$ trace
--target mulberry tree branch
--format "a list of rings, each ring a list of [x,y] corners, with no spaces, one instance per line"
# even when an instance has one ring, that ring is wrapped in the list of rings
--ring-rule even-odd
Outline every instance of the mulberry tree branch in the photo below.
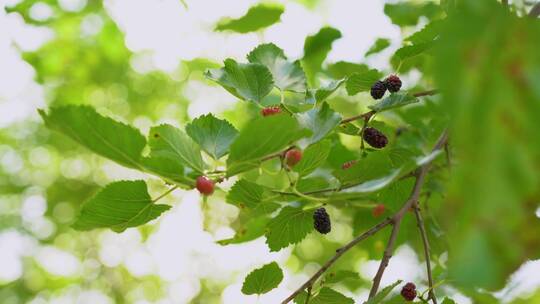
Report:
[[[360,119],[368,119],[368,120],[377,112],[373,111],[368,111],[368,112],[347,118],[342,120],[340,124],[344,124]],[[436,89],[432,89],[434,90],[429,90],[411,94],[415,97],[429,96],[434,95],[439,93],[440,92]]]
[[[417,222],[418,227],[420,232],[423,244],[424,252],[426,263],[428,282],[429,286],[428,299],[432,300],[433,304],[437,304],[437,300],[434,293],[434,287],[432,273],[431,269],[430,254],[430,246],[421,212],[418,202],[416,202],[414,206],[414,210]]]
[[[536,18],[536,17],[540,16],[540,2],[538,3],[537,3],[533,6],[528,15],[528,16],[532,18]]]
[[[397,237],[402,220],[406,212],[418,201],[425,178],[431,166],[431,160],[421,166],[415,175],[416,175],[416,180],[411,194],[400,210],[390,219],[393,226],[392,231],[377,272],[373,280],[373,284],[369,294],[369,299],[373,298],[376,294],[380,285],[381,280],[385,270],[393,253]],[[434,146],[433,151],[440,150],[446,144],[448,137],[448,133],[445,129]]]

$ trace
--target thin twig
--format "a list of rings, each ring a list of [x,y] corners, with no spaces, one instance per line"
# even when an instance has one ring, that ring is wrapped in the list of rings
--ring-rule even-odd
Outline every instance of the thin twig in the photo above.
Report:
[[[360,119],[367,119],[372,118],[370,117],[376,113],[372,110],[365,113],[350,117],[350,118],[343,119],[340,123],[340,124],[344,124]],[[429,90],[411,94],[415,97],[429,96],[434,95],[439,93],[440,92],[436,89],[432,89],[434,90]]]
[[[336,250],[336,254],[330,259],[312,276],[299,288],[283,301],[280,303],[285,304],[291,301],[300,293],[305,289],[313,285],[318,278],[324,273],[345,253],[352,248],[357,244],[363,240],[375,234],[391,223],[391,218],[388,218],[383,221],[352,240],[352,241]]]
[[[528,15],[528,16],[532,18],[536,18],[536,17],[540,16],[540,2],[538,3],[537,3],[533,6]]]
[[[266,161],[274,158],[283,156],[284,154],[288,149],[287,150],[274,153],[266,156],[261,159],[261,161]]]
[[[165,192],[159,196],[152,200],[152,203],[154,203],[161,199],[162,198],[166,196],[175,190],[179,188],[179,186],[177,185],[169,189]]]
[[[411,195],[402,207],[392,218],[392,222],[393,228],[377,272],[373,280],[373,284],[369,294],[370,299],[376,295],[383,275],[386,268],[393,253],[395,244],[401,223],[402,220],[405,214],[411,207],[414,204],[418,201],[425,178],[431,166],[431,161],[421,166],[417,172],[416,179]],[[447,130],[444,130],[433,149],[433,151],[441,149],[447,141],[448,135]]]
[[[430,247],[429,242],[421,212],[421,211],[417,201],[414,206],[414,210],[417,222],[418,227],[420,232],[423,244],[424,252],[426,263],[427,272],[429,288],[428,299],[432,300],[433,304],[437,304],[437,300],[434,293],[433,283],[433,279],[432,275],[430,257]]]

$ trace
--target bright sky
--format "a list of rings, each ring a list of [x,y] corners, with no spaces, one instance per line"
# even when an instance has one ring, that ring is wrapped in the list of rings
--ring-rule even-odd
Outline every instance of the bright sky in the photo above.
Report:
[[[217,1],[213,0],[187,0],[188,10],[177,0],[105,0],[107,11],[125,33],[127,47],[137,54],[132,61],[133,69],[142,72],[154,69],[173,71],[181,60],[205,57],[220,60],[229,57],[243,59],[244,55],[261,42],[273,42],[283,48],[288,56],[295,58],[302,55],[304,37],[317,32],[324,24],[339,28],[344,37],[335,43],[328,61],[344,60],[359,61],[377,37],[391,38],[394,42],[390,49],[368,60],[368,64],[385,69],[388,56],[399,46],[400,31],[383,13],[384,1],[324,0],[314,12],[297,3],[281,1],[285,6],[282,22],[267,29],[261,37],[256,34],[241,35],[212,32],[213,25],[224,16],[241,16],[256,0]],[[305,274],[293,275],[285,269],[285,278],[278,288],[259,298],[243,295],[240,291],[243,279],[249,271],[271,261],[277,261],[282,267],[290,254],[290,249],[270,254],[263,238],[243,245],[220,246],[214,241],[232,236],[233,230],[224,226],[214,235],[205,232],[199,194],[177,190],[168,200],[175,203],[173,209],[163,216],[156,232],[144,243],[137,229],[130,229],[123,233],[104,232],[100,238],[99,262],[110,267],[123,265],[135,276],[157,274],[169,284],[166,298],[157,303],[188,303],[200,290],[199,278],[213,278],[233,281],[222,293],[223,303],[275,303],[284,298],[317,269],[316,265],[307,265]],[[0,128],[27,119],[38,120],[36,109],[45,106],[44,88],[33,80],[34,69],[22,59],[18,49],[25,51],[35,50],[55,34],[47,29],[26,25],[20,16],[0,11]],[[94,260],[82,261],[71,253],[52,246],[41,246],[34,237],[48,237],[54,230],[54,224],[44,216],[47,206],[42,194],[28,194],[22,203],[21,214],[25,227],[34,232],[34,236],[13,230],[0,232],[0,281],[8,282],[20,278],[23,271],[21,258],[32,254],[41,266],[51,274],[68,277],[90,275],[98,262]],[[194,117],[211,109],[221,111],[234,104],[235,99],[224,91],[193,81],[186,90],[186,95],[193,100],[189,108],[189,115]],[[391,262],[382,282],[383,286],[399,279],[418,281],[425,277],[424,269],[410,248],[400,247]],[[98,290],[83,290],[74,286],[54,300],[36,299],[31,303],[112,303],[112,300]],[[515,275],[507,290],[499,295],[509,299],[540,284],[540,277],[531,275],[540,268],[540,261],[530,263]],[[5,145],[0,151],[0,164],[10,170],[16,169],[18,154]],[[135,173],[115,165],[106,165],[109,178],[133,178]],[[213,202],[213,211],[231,218],[236,215],[234,208],[222,202]],[[102,20],[97,16],[89,16],[82,25],[90,35],[98,30]],[[52,12],[47,5],[40,2],[34,6],[32,13],[36,18],[47,18]],[[67,10],[76,11],[85,6],[86,0],[63,0],[59,3]],[[370,278],[376,271],[377,261],[370,261],[357,271]],[[358,294],[345,293],[361,302],[367,297],[367,290]],[[328,237],[345,241],[338,229]],[[36,150],[37,160],[47,157],[46,152]],[[458,295],[458,303],[470,304],[468,299]],[[204,99],[195,92],[205,89]],[[0,0],[1,5],[18,1]]]

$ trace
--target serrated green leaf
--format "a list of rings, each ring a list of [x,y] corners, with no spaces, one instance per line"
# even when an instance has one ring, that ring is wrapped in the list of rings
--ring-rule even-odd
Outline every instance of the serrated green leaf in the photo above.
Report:
[[[268,246],[272,252],[285,248],[289,245],[299,243],[313,228],[313,211],[306,211],[301,208],[286,206],[288,207],[283,208],[277,216],[270,221],[267,227],[268,230],[265,235]]]
[[[210,114],[195,118],[190,124],[186,125],[186,133],[205,151],[215,159],[218,159],[227,154],[232,141],[236,138],[238,132],[228,121],[219,119]]]
[[[308,138],[308,143],[314,143],[322,139],[330,132],[340,123],[342,118],[341,115],[335,112],[330,108],[328,104],[324,102],[320,108],[316,108],[306,112],[298,115],[298,122],[303,128],[311,130],[313,133],[309,139]]]
[[[386,151],[379,151],[370,153],[364,158],[358,160],[356,164],[345,170],[341,168],[341,167],[333,172],[333,175],[339,179],[342,184],[353,184],[360,183],[386,176],[392,171],[393,167],[391,159]]]
[[[219,21],[215,29],[217,31],[223,31],[227,30],[242,33],[246,33],[256,31],[269,26],[275,23],[279,22],[281,16],[285,9],[280,5],[263,3],[254,6],[249,9],[245,15],[237,19],[226,18]]]
[[[346,89],[348,94],[352,96],[360,92],[369,91],[374,83],[382,78],[384,76],[379,71],[372,69],[365,72],[359,73],[355,73],[348,78],[346,84]]]
[[[247,59],[252,63],[258,63],[266,66],[270,71],[273,77],[275,86],[281,90],[297,92],[305,92],[306,88],[306,79],[305,74],[299,62],[289,62],[282,49],[271,43],[266,44],[262,44],[258,46],[248,54]]]
[[[323,287],[315,297],[310,300],[310,304],[354,304],[354,300],[332,289],[327,287]]]
[[[390,46],[390,40],[385,38],[378,38],[375,42],[366,53],[365,56],[365,57],[369,57],[367,56],[378,53],[384,50]]]
[[[380,291],[372,298],[368,300],[365,304],[375,304],[382,303],[382,302],[387,295],[398,285],[401,284],[402,280],[398,280],[392,284],[388,286],[387,286]]]
[[[83,205],[81,212],[73,226],[76,230],[88,230],[96,228],[109,228],[117,232],[121,232],[130,227],[135,227],[146,223],[156,218],[162,213],[170,208],[170,206],[161,204],[154,204],[151,199],[147,191],[147,187],[145,181],[120,181],[109,184]]]
[[[233,95],[241,99],[249,101],[259,102],[271,91],[274,84],[271,72],[266,66],[256,63],[248,63],[246,64],[238,63],[232,59],[226,59],[224,63],[224,67],[220,69],[210,69],[205,74],[206,77],[218,83]]]
[[[159,154],[154,154],[151,151],[149,157],[142,157],[140,161],[142,166],[148,171],[157,175],[163,178],[169,182],[179,183],[183,185],[194,185],[194,180],[186,176],[185,173],[184,163],[180,159],[176,158],[172,158],[169,156]]]
[[[418,98],[413,96],[406,93],[394,93],[389,96],[385,98],[381,101],[367,107],[377,112],[380,112],[414,103],[419,102]]]
[[[283,273],[280,267],[276,262],[272,262],[261,267],[251,272],[245,279],[242,288],[241,292],[247,295],[256,294],[260,295],[266,293],[275,288],[280,284],[283,279]]]
[[[324,140],[310,146],[304,150],[303,155],[301,160],[298,164],[293,167],[293,170],[301,176],[305,176],[311,173],[316,169],[323,163],[325,162],[330,152],[331,144],[329,140]]]
[[[396,169],[387,175],[378,179],[370,180],[356,186],[342,190],[343,193],[365,193],[374,192],[384,188],[394,181],[399,175],[402,169]]]
[[[428,24],[423,28],[415,33],[404,39],[404,41],[408,41],[416,45],[431,42],[436,39],[439,35],[443,25],[443,21],[437,20]]]
[[[64,106],[51,108],[48,114],[41,110],[38,111],[48,128],[61,132],[85,147],[98,154],[131,168],[142,169],[139,160],[142,151],[146,144],[146,140],[137,129],[99,114],[91,106]]]
[[[336,80],[332,81],[325,86],[318,89],[314,92],[316,102],[322,102],[338,89],[343,83],[345,83],[346,79],[339,79],[341,80]]]
[[[415,179],[411,177],[401,180],[395,182],[390,185],[377,193],[377,202],[384,204],[387,209],[391,211],[395,211],[399,210],[410,195],[415,182]]]
[[[394,55],[397,59],[402,61],[412,57],[414,57],[421,54],[430,49],[435,45],[435,42],[425,42],[427,43],[416,44],[402,47],[396,51]]]
[[[306,37],[304,45],[304,55],[302,62],[310,84],[313,85],[315,81],[315,74],[321,70],[322,65],[332,47],[333,42],[341,37],[341,33],[339,30],[329,27],[323,27],[316,34]]]
[[[238,244],[251,241],[256,239],[264,235],[267,225],[270,220],[271,219],[265,216],[260,216],[258,217],[252,217],[238,230],[234,237],[217,241],[217,243],[221,245]]]
[[[283,114],[265,117],[260,117],[246,124],[235,140],[231,145],[229,157],[227,161],[227,175],[231,176],[244,171],[257,167],[264,156],[281,151],[293,142],[297,140],[306,134],[300,127],[297,121],[293,117]]]
[[[233,186],[230,190],[227,195],[227,202],[236,205],[240,207],[244,206],[249,208],[253,208],[257,206],[263,199],[265,188],[255,183],[248,181],[244,179],[239,179]]]
[[[421,3],[405,2],[395,3],[396,4],[387,3],[384,8],[384,13],[391,19],[394,24],[401,26],[412,26],[417,24],[420,17],[425,16],[431,19],[432,18],[442,13],[442,9],[438,5],[433,2]]]
[[[185,165],[190,167],[197,172],[202,173],[204,170],[204,162],[203,162],[200,149],[194,141],[190,138],[181,130],[169,125],[164,124],[151,128],[149,138],[149,145],[152,151],[152,155],[169,159],[175,159],[180,161]]]

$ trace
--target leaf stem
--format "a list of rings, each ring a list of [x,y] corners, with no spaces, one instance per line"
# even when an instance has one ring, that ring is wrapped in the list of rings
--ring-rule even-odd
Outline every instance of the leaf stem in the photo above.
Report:
[[[179,186],[177,185],[169,189],[165,192],[154,199],[153,198],[152,203],[155,203],[156,202],[162,198],[166,196],[175,190],[179,188]]]
[[[433,304],[437,304],[437,300],[435,294],[434,295],[433,280],[431,267],[430,256],[430,247],[428,237],[425,228],[425,226],[421,212],[418,202],[414,203],[414,210],[417,222],[418,227],[420,232],[423,244],[425,258],[426,262],[427,273],[429,288],[428,299],[432,300]]]

